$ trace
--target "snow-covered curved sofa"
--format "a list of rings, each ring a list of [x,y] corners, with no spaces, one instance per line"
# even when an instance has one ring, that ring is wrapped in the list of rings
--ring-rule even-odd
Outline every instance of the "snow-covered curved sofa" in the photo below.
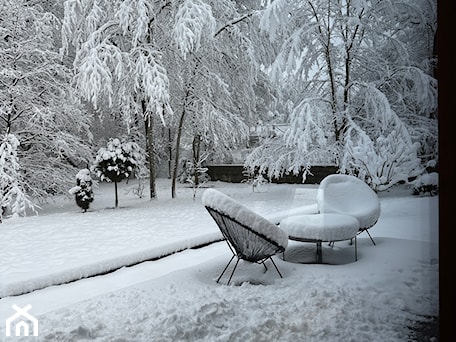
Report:
[[[380,216],[381,210],[379,198],[375,192],[364,182],[358,178],[350,175],[333,174],[324,178],[321,182],[317,191],[316,203],[311,205],[305,206],[283,211],[266,216],[267,219],[274,223],[279,225],[285,219],[292,216],[301,215],[324,214],[340,214],[354,216],[359,222],[359,226],[358,233],[366,232],[375,246],[375,243],[368,230],[375,225]]]
[[[321,181],[317,194],[317,202],[319,213],[343,214],[355,217],[359,222],[359,233],[366,232],[369,236],[373,244],[376,245],[368,230],[376,224],[380,216],[381,210],[379,198],[375,192],[364,182],[355,176],[338,174],[334,174],[326,177]]]
[[[213,189],[206,189],[201,198],[203,204],[218,226],[229,247],[234,254],[216,281],[218,283],[232,261],[237,256],[237,260],[227,284],[229,284],[240,259],[252,262],[263,264],[267,270],[265,263],[269,258],[281,277],[282,275],[271,257],[276,254],[285,252],[288,242],[288,235],[276,225],[263,217],[259,215],[220,191]]]

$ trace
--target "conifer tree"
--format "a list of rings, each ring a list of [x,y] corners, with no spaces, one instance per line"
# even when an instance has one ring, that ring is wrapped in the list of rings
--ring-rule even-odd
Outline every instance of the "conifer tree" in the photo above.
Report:
[[[76,186],[70,189],[69,192],[74,195],[77,204],[85,213],[89,209],[90,203],[94,201],[94,196],[92,188],[92,184],[93,182],[88,169],[81,169],[76,176]]]

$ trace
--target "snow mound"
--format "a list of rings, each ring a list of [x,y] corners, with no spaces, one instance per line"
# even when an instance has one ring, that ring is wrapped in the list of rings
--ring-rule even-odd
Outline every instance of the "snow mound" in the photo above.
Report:
[[[203,205],[214,209],[226,215],[247,226],[253,230],[265,236],[269,239],[274,241],[282,247],[286,248],[288,244],[288,235],[274,224],[265,218],[249,209],[240,203],[221,192],[214,189],[206,189],[201,198]]]

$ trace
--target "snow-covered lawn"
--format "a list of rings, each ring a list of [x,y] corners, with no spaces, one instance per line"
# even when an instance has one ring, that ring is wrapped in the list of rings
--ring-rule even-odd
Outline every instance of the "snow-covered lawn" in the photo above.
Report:
[[[287,251],[287,261],[274,257],[284,277],[280,278],[270,263],[266,273],[261,265],[241,263],[232,280],[240,286],[225,286],[214,282],[231,256],[225,242],[217,242],[198,249],[190,249],[153,261],[140,262],[187,248],[218,240],[221,234],[199,200],[204,189],[199,189],[194,201],[192,189],[180,186],[175,200],[170,198],[169,180],[161,179],[157,184],[158,200],[140,199],[124,191],[134,184],[121,183],[119,209],[111,209],[114,203],[113,184],[101,184],[95,191],[95,200],[87,213],[81,213],[73,200],[59,199],[44,206],[39,215],[4,222],[0,228],[0,337],[5,337],[5,320],[14,313],[13,304],[23,307],[32,304],[30,313],[39,319],[39,337],[6,338],[6,341],[73,341],[82,340],[105,341],[387,341],[412,341],[410,326],[438,315],[438,197],[412,197],[411,190],[403,186],[381,194],[382,213],[376,226],[370,230],[377,244],[373,245],[366,234],[360,235],[358,241],[358,262],[353,261],[353,247],[346,242],[336,243],[335,247],[323,246],[323,260],[329,264],[301,263],[313,261],[315,254],[315,245],[290,241]],[[277,211],[315,203],[317,185],[272,184],[268,192],[254,193],[247,185],[213,182],[211,186],[229,195],[260,214],[267,215]],[[136,264],[102,276],[92,277],[57,286],[49,286],[108,271],[128,264]]]

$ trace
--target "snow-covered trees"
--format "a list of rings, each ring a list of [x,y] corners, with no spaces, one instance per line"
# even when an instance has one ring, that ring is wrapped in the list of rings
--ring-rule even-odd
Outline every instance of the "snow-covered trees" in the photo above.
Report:
[[[40,200],[54,193],[66,193],[71,181],[67,176],[82,164],[86,164],[90,157],[90,117],[82,110],[71,89],[69,73],[58,53],[59,21],[54,15],[46,11],[36,2],[20,0],[2,0],[0,7],[0,134],[14,134],[20,143],[17,148],[17,154],[20,161],[22,172],[27,175],[23,179],[23,188],[33,200]]]
[[[74,70],[76,87],[84,99],[91,102],[95,107],[104,106],[114,107],[121,114],[128,125],[143,123],[145,127],[150,169],[150,197],[155,198],[155,189],[153,123],[157,115],[163,122],[166,116],[172,112],[169,106],[169,82],[167,72],[163,66],[162,53],[155,43],[155,30],[161,31],[162,27],[158,26],[155,20],[156,16],[171,5],[164,1],[153,2],[141,0],[113,0],[66,0],[65,5],[65,13],[62,30],[63,52],[69,53],[75,49]]]
[[[176,60],[186,59],[175,67],[176,76],[170,78],[174,89],[179,89],[171,105],[178,116],[176,124],[173,178],[172,183],[172,196],[175,197],[175,183],[180,163],[179,156],[181,145],[185,146],[193,154],[189,157],[196,166],[203,157],[204,152],[222,154],[245,139],[248,133],[246,122],[252,117],[256,101],[254,87],[257,82],[257,72],[255,56],[250,33],[254,11],[244,6],[239,6],[233,1],[204,1],[183,1],[176,15],[173,28],[175,44],[180,48],[177,52],[173,52]],[[198,11],[205,14],[200,16],[195,15]]]
[[[90,173],[89,169],[82,169],[77,173],[76,177],[76,186],[70,189],[69,193],[75,196],[75,200],[78,206],[85,212],[89,209],[90,203],[94,201],[94,196],[92,188],[92,184],[93,182]]]
[[[28,208],[34,209],[34,206],[27,196],[24,184],[23,177],[18,159],[17,152],[19,146],[19,142],[13,134],[6,134],[2,139],[0,146],[0,224],[2,221],[2,217],[8,213],[15,217],[21,215],[25,215],[27,207]]]
[[[141,168],[144,161],[144,157],[139,145],[133,142],[122,142],[117,138],[113,138],[108,141],[106,148],[100,148],[97,153],[92,169],[102,181],[112,181],[115,185],[115,207],[118,207],[118,198],[117,183],[133,174],[135,170]]]
[[[435,2],[429,1],[379,1],[348,0],[344,1],[322,0],[296,1],[275,0],[270,2],[262,17],[261,27],[268,37],[280,47],[270,66],[269,72],[272,78],[279,86],[282,100],[289,109],[288,119],[289,129],[285,134],[270,141],[252,153],[247,165],[266,168],[273,174],[288,171],[296,171],[297,164],[307,167],[314,163],[315,151],[323,149],[333,151],[330,158],[320,162],[339,164],[342,170],[357,174],[368,175],[378,180],[376,187],[386,188],[398,180],[416,175],[418,152],[423,150],[423,142],[429,143],[436,130],[437,88],[436,80],[432,76],[433,55],[432,48],[436,24]],[[353,158],[353,153],[368,138],[372,149],[370,165],[364,164],[366,160]],[[399,139],[397,148],[385,154],[385,139]],[[272,149],[282,153],[268,163],[264,158]],[[391,167],[381,167],[386,161],[386,165],[395,165],[398,176],[391,178]],[[300,110],[300,122],[294,120]],[[320,121],[321,112],[325,114],[326,119]],[[420,154],[427,159],[435,156]],[[418,52],[417,45],[425,51]],[[399,154],[403,157],[394,161]],[[283,163],[276,163],[278,157]],[[307,143],[296,144],[299,140]]]
[[[312,165],[328,163],[338,165],[341,171],[356,174],[380,190],[419,174],[426,160],[437,159],[437,83],[432,74],[435,61],[433,54],[433,40],[436,28],[436,8],[434,0],[343,0],[276,0],[268,2],[199,0],[74,0],[41,2],[2,0],[0,4],[0,129],[5,149],[14,147],[21,171],[17,173],[19,188],[32,199],[43,199],[50,194],[65,193],[70,186],[68,175],[90,163],[93,121],[98,122],[100,140],[113,136],[128,136],[126,140],[144,142],[149,163],[150,197],[155,198],[155,162],[167,157],[172,179],[171,191],[174,198],[176,178],[182,159],[191,159],[195,166],[217,154],[221,155],[245,142],[248,124],[271,118],[280,118],[287,129],[272,136],[249,156],[246,163],[252,169],[266,171],[275,178],[286,172],[308,171]],[[73,65],[73,75],[67,66]]]
[[[245,25],[253,14],[249,10],[233,1],[182,0],[178,1],[121,1],[67,0],[65,4],[65,17],[62,32],[64,51],[70,53],[74,47],[76,55],[74,62],[75,82],[83,97],[97,106],[110,106],[122,114],[130,126],[145,125],[149,164],[151,197],[155,197],[154,184],[154,162],[158,155],[157,147],[172,144],[176,147],[167,151],[168,158],[174,160],[172,193],[175,197],[174,185],[180,161],[179,156],[182,141],[193,141],[195,137],[205,142],[207,129],[191,130],[196,126],[216,127],[218,121],[222,122],[219,133],[229,120],[233,127],[241,127],[240,132],[246,132],[243,121],[237,117],[250,115],[254,104],[255,97],[252,91],[255,79],[252,61],[254,54]],[[157,142],[157,122],[167,125],[169,141]],[[231,140],[219,145],[225,149],[231,145]],[[216,120],[206,125],[208,115]]]

